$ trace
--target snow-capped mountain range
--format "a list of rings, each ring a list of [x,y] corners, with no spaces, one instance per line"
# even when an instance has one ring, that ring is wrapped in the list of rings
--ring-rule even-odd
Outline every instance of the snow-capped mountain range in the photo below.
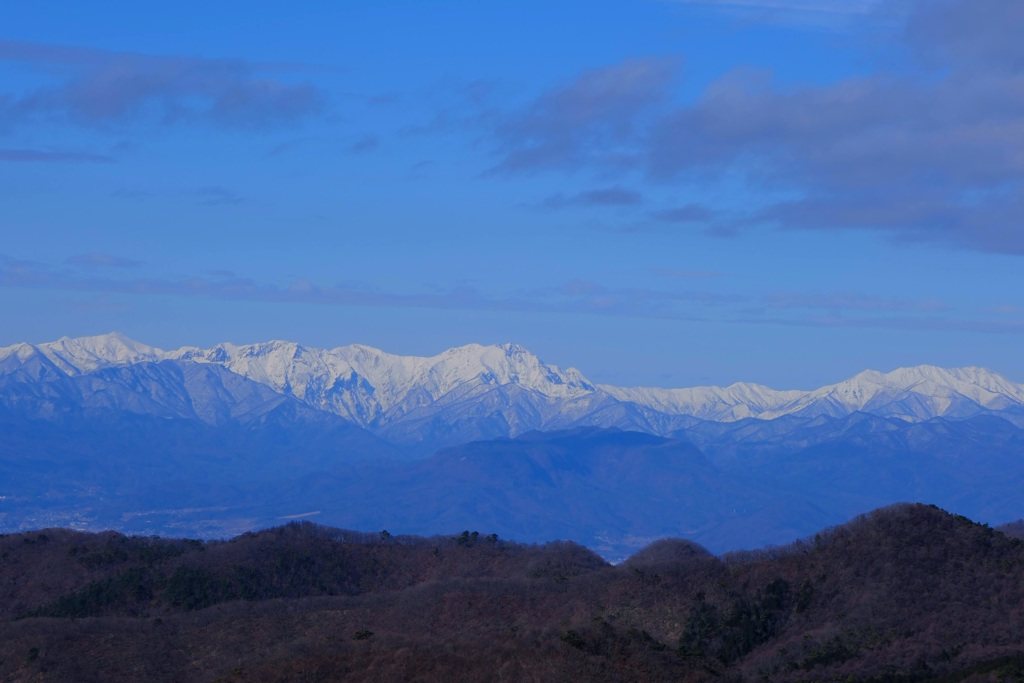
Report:
[[[775,389],[743,382],[726,387],[664,388],[625,388],[591,383],[579,370],[548,365],[520,345],[465,345],[428,357],[397,356],[360,344],[324,350],[282,340],[246,345],[223,343],[204,350],[194,346],[165,351],[113,333],[38,344],[20,343],[0,349],[0,379],[33,383],[86,376],[113,368],[129,368],[164,363],[213,365],[265,388],[246,400],[266,400],[265,387],[317,410],[332,413],[398,443],[429,442],[433,445],[577,426],[617,427],[659,434],[672,434],[696,420],[731,422],[749,418],[768,420],[788,415],[842,417],[859,411],[915,423],[937,417],[956,418],[996,412],[1019,423],[1024,416],[1024,387],[983,368],[946,369],[930,366],[903,368],[886,373],[868,370],[840,383],[808,391]],[[198,392],[207,400],[230,401],[242,391],[236,387],[229,392]],[[152,394],[162,375],[150,372],[137,390]],[[221,374],[189,374],[192,387],[203,380],[224,384]]]
[[[754,384],[676,389],[615,387],[593,383],[577,370],[553,367],[518,345],[466,345],[429,357],[403,357],[356,345],[323,350],[285,341],[164,350],[113,334],[0,348],[0,532],[55,526],[221,537],[309,515],[334,526],[431,534],[475,528],[530,542],[574,537],[617,558],[658,537],[682,535],[720,551],[788,541],[870,509],[903,500],[923,500],[990,523],[1024,515],[1024,388],[986,369],[919,366],[886,373],[867,371],[840,383],[807,391],[781,391]]]

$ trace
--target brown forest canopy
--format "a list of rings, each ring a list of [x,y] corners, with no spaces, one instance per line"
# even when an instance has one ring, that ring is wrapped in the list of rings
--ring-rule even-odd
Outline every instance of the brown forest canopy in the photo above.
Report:
[[[206,542],[49,530],[0,537],[0,610],[0,673],[4,680],[330,680],[348,677],[369,680],[569,680],[701,680],[710,678],[780,680],[995,680],[1024,672],[1024,542],[927,505],[904,505],[882,509],[788,547],[716,557],[690,542],[661,540],[617,567],[572,542],[527,547],[471,530],[448,537],[422,538],[348,532],[300,522],[223,542]]]

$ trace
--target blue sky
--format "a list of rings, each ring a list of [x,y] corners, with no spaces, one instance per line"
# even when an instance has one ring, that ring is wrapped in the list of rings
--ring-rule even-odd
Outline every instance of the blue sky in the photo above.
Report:
[[[261,3],[19,3],[7,8],[0,36],[0,344],[118,331],[163,347],[285,338],[326,348],[358,341],[398,353],[428,355],[462,343],[515,341],[559,365],[574,365],[594,380],[625,385],[683,386],[755,381],[781,388],[818,386],[861,371],[917,364],[982,365],[1024,382],[1024,49],[1017,38],[1024,8],[1017,0],[785,0],[467,3],[469,2]]]

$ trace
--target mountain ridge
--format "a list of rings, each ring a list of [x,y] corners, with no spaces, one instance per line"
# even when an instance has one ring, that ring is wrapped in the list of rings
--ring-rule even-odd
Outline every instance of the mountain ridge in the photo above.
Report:
[[[1017,399],[1020,387],[989,371],[921,366],[888,373],[871,372],[810,392],[782,392],[743,383],[702,395],[699,390],[618,390],[589,382],[582,373],[545,364],[520,345],[469,345],[428,357],[401,357],[360,346],[319,349],[283,341],[166,351],[117,335],[0,348],[0,480],[9,484],[0,494],[1,528],[18,529],[58,520],[151,533],[187,528],[208,536],[266,525],[279,518],[315,512],[338,522],[428,533],[439,519],[460,527],[486,521],[496,532],[547,539],[572,535],[617,558],[653,533],[678,533],[722,551],[747,543],[747,533],[765,542],[786,542],[814,523],[824,525],[899,499],[927,500],[990,522],[1021,517],[1019,490],[1024,484],[1024,409]],[[638,394],[668,391],[669,406]]]
[[[320,410],[328,412],[403,444],[421,444],[424,452],[475,438],[511,436],[535,429],[559,429],[585,425],[624,428],[668,436],[696,420],[733,423],[747,419],[772,420],[787,416],[840,417],[860,412],[917,423],[937,417],[964,418],[987,413],[999,414],[1018,424],[1024,423],[1024,387],[990,370],[977,367],[946,369],[928,365],[901,368],[885,373],[869,369],[843,381],[810,390],[779,390],[753,383],[683,388],[619,387],[591,382],[578,370],[548,364],[519,344],[484,345],[468,344],[430,356],[400,356],[359,344],[322,349],[282,340],[240,345],[226,342],[205,349],[190,345],[167,351],[115,333],[90,337],[68,338],[40,344],[19,343],[0,349],[0,375],[35,382],[62,375],[80,376],[112,367],[172,361],[215,365]]]
[[[621,565],[610,565],[585,547],[565,541],[536,546],[514,543],[483,528],[428,537],[357,532],[302,521],[214,542],[47,528],[0,538],[5,600],[0,606],[0,679],[80,681],[194,680],[199,681],[296,680],[493,680],[496,672],[511,680],[681,681],[1019,681],[1024,664],[1019,625],[1024,617],[1024,544],[996,530],[929,505],[899,504],[876,510],[783,547],[713,556],[696,543],[670,538],[647,544]]]

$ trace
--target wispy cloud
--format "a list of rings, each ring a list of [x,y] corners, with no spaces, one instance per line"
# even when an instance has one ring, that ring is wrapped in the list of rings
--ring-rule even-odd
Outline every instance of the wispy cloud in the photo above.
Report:
[[[0,162],[33,163],[112,163],[116,160],[111,156],[90,153],[66,151],[51,151],[32,149],[20,149],[0,148]]]
[[[430,176],[437,166],[437,162],[430,159],[417,161],[407,169],[406,175],[406,179],[411,180],[422,180]]]
[[[676,224],[697,223],[705,223],[710,221],[715,217],[715,213],[708,207],[704,205],[691,203],[681,206],[657,211],[652,214],[653,218],[660,222]]]
[[[895,10],[894,5],[907,4],[888,0],[668,0],[674,3],[726,15],[744,22],[771,23],[824,28],[842,28],[854,21],[870,15],[887,16]],[[878,12],[884,8],[886,13]]]
[[[0,62],[18,63],[40,69],[49,81],[46,85],[24,93],[0,93],[0,126],[10,126],[40,120],[60,120],[88,126],[109,126],[135,121],[145,121],[166,125],[188,122],[204,122],[226,127],[264,127],[289,123],[320,112],[325,107],[326,95],[310,83],[295,82],[289,77],[302,70],[292,65],[263,64],[238,60],[208,59],[196,57],[160,56],[77,47],[8,41],[0,41]]]
[[[872,231],[896,243],[930,242],[968,250],[1024,255],[1024,44],[1018,30],[1024,20],[1024,4],[1018,0],[904,0],[885,2],[747,1],[704,5],[844,15],[909,10],[901,36],[914,68],[801,85],[784,83],[770,71],[742,67],[722,76],[685,105],[672,104],[675,63],[670,60],[632,60],[585,73],[534,98],[526,107],[492,114],[480,123],[493,137],[498,173],[556,170],[606,179],[631,178],[642,172],[655,184],[693,188],[725,181],[746,191],[742,207],[710,202],[655,211],[648,216],[654,223],[699,224],[706,234],[727,237],[753,227],[822,231]],[[582,199],[558,194],[547,201],[551,207],[570,205]]]
[[[905,315],[893,316],[859,317],[835,315],[815,315],[792,318],[772,317],[749,318],[743,322],[754,324],[783,325],[801,327],[848,328],[860,328],[923,332],[965,332],[979,334],[1024,334],[1024,319],[1006,320],[983,320],[945,316],[909,316]]]
[[[937,313],[951,310],[950,304],[937,300],[911,300],[876,296],[855,292],[808,293],[804,292],[778,292],[764,297],[763,302],[766,307],[776,309],[819,309],[837,311],[873,311]]]
[[[385,308],[412,308],[580,314],[616,317],[826,327],[852,327],[933,331],[970,331],[982,333],[1024,333],[1024,318],[1015,311],[961,313],[943,302],[879,297],[860,293],[829,292],[807,295],[784,293],[764,295],[691,288],[612,287],[580,278],[556,285],[500,294],[488,294],[470,283],[457,283],[453,286],[424,288],[419,291],[385,291],[365,283],[344,282],[325,286],[300,277],[282,285],[259,281],[227,271],[185,278],[145,277],[117,277],[113,270],[101,268],[59,268],[43,263],[0,256],[0,286],[5,287],[145,296],[153,295],[280,304],[309,304]],[[715,273],[666,270],[662,274],[681,279],[711,278]],[[103,262],[107,257],[95,255],[87,260]]]
[[[159,295],[287,304],[294,303],[346,306],[421,308],[559,313],[588,313],[629,317],[666,317],[684,319],[700,319],[699,310],[685,311],[679,305],[694,304],[698,306],[738,301],[737,296],[698,291],[680,290],[612,289],[592,282],[577,280],[553,287],[526,290],[501,296],[488,295],[466,282],[450,287],[435,287],[419,292],[393,292],[383,291],[363,283],[341,283],[325,286],[316,284],[304,278],[297,278],[285,285],[265,283],[227,271],[207,275],[174,279],[155,277],[122,278],[51,267],[46,264],[0,256],[0,286],[26,288],[135,295]]]
[[[1017,315],[1024,316],[1024,306],[1009,304],[1001,304],[984,308],[982,312],[989,313],[994,313],[1000,315]]]
[[[351,154],[364,154],[376,150],[380,145],[380,140],[376,135],[370,134],[366,134],[361,136],[346,146],[346,150]]]
[[[682,4],[701,5],[719,8],[743,8],[755,11],[781,11],[820,12],[834,14],[864,14],[869,12],[883,0],[673,0]]]
[[[116,255],[103,253],[97,253],[93,253],[81,254],[70,257],[65,260],[65,264],[68,265],[89,268],[128,268],[140,266],[143,262]]]
[[[568,207],[620,207],[637,206],[643,203],[643,195],[636,191],[620,187],[605,187],[569,195],[558,193],[549,196],[540,202],[539,207],[546,209],[560,209]]]
[[[673,278],[688,279],[701,279],[719,277],[722,275],[720,272],[709,270],[686,269],[672,268],[653,268],[649,271],[656,275]]]
[[[140,200],[152,196],[152,192],[137,188],[120,188],[111,192],[110,196],[118,199],[131,200]]]
[[[281,156],[313,141],[315,137],[302,137],[285,141],[277,144],[267,151],[264,156],[269,159]]]
[[[678,69],[677,61],[668,59],[628,60],[616,65],[584,72],[570,82],[544,93],[521,110],[487,119],[487,125],[493,125],[493,136],[500,159],[493,172],[511,173],[570,167],[585,163],[614,168],[633,167],[637,161],[633,145],[642,126],[657,104],[664,102]]]
[[[98,294],[83,298],[67,299],[60,307],[66,311],[78,315],[101,316],[119,316],[132,310],[131,306],[123,301],[118,301],[115,296],[108,294]]]
[[[244,202],[244,197],[233,190],[222,186],[204,186],[194,190],[193,193],[198,199],[199,203],[208,206],[236,205]]]

